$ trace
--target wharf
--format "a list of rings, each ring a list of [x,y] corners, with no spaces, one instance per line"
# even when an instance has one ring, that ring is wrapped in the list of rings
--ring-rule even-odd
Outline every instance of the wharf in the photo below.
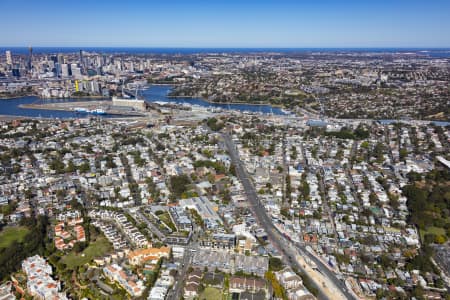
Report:
[[[53,102],[43,103],[23,104],[18,106],[21,108],[34,109],[49,110],[68,111],[76,113],[76,108],[82,108],[90,111],[91,110],[101,109],[104,110],[105,114],[110,115],[135,116],[145,116],[145,114],[141,112],[136,111],[132,109],[123,107],[117,107],[113,106],[111,101],[88,101],[80,102],[82,101],[68,102]]]

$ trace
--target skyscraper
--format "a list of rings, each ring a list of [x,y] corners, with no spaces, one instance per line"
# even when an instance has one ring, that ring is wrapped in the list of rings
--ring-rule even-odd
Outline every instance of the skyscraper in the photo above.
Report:
[[[20,67],[17,63],[17,65],[13,67],[12,71],[12,75],[15,77],[20,77]]]
[[[6,53],[6,61],[7,65],[12,66],[13,62],[12,63],[12,58],[11,51],[7,50]]]
[[[68,64],[63,63],[62,65],[61,63],[61,77],[65,78],[69,77],[69,68]]]
[[[70,68],[71,66],[72,76],[76,79],[81,79],[82,77],[81,69],[79,68],[77,64],[71,64]]]
[[[61,64],[57,62],[56,64],[55,62],[55,74],[57,77],[61,77],[61,72],[62,72],[61,68]]]
[[[80,67],[83,72],[84,69],[84,61],[83,54],[83,50],[80,50],[79,55],[79,61]]]
[[[58,62],[60,65],[65,64],[65,59],[63,55],[62,54],[58,54],[57,58],[58,56]]]
[[[30,72],[32,68],[33,54],[33,49],[30,45],[29,50],[28,66],[28,70],[30,70]]]

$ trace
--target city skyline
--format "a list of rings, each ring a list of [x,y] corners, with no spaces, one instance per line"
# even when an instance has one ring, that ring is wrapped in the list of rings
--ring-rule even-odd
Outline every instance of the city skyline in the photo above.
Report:
[[[130,2],[114,1],[89,3],[84,0],[79,1],[75,5],[52,1],[41,1],[37,3],[23,0],[15,1],[7,1],[0,3],[0,9],[8,13],[3,16],[5,24],[13,24],[0,36],[0,45],[4,47],[16,47],[32,45],[36,47],[117,47],[236,48],[382,48],[386,47],[401,48],[443,48],[450,47],[450,36],[443,34],[450,26],[450,3],[438,0],[431,4],[424,1],[381,1],[366,3],[350,0],[337,2],[333,1],[320,1],[316,2],[304,1],[246,1],[242,3],[235,1],[216,1],[212,3],[201,1],[160,3],[135,1]]]

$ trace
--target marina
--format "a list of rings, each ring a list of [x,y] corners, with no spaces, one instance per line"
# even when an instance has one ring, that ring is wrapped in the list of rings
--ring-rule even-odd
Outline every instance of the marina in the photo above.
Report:
[[[26,117],[65,118],[76,118],[82,116],[93,115],[110,118],[115,117],[144,116],[144,112],[129,107],[115,106],[111,100],[94,100],[86,98],[52,99],[41,99],[35,96],[29,96],[4,100],[0,100],[0,115],[6,115]],[[262,114],[285,115],[288,112],[280,108],[269,105],[236,104],[212,103],[199,98],[191,98],[185,97],[171,98],[168,95],[173,86],[165,85],[151,85],[141,91],[142,96],[147,104],[152,104],[163,107],[167,105],[186,110],[191,110],[197,112],[220,113],[228,110],[237,111],[247,114]],[[132,102],[133,98],[127,101]]]

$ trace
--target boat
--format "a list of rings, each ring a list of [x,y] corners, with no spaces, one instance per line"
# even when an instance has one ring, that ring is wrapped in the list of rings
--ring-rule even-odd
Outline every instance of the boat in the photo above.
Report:
[[[88,112],[92,113],[90,114],[102,115],[106,114],[105,110],[101,109],[95,109]]]
[[[152,101],[152,103],[159,105],[166,105],[170,102],[158,101]]]
[[[206,110],[213,113],[219,113],[223,112],[223,109],[219,107],[208,107]]]
[[[89,112],[88,109],[80,107],[75,107],[74,110],[76,112],[83,113],[87,113]]]

